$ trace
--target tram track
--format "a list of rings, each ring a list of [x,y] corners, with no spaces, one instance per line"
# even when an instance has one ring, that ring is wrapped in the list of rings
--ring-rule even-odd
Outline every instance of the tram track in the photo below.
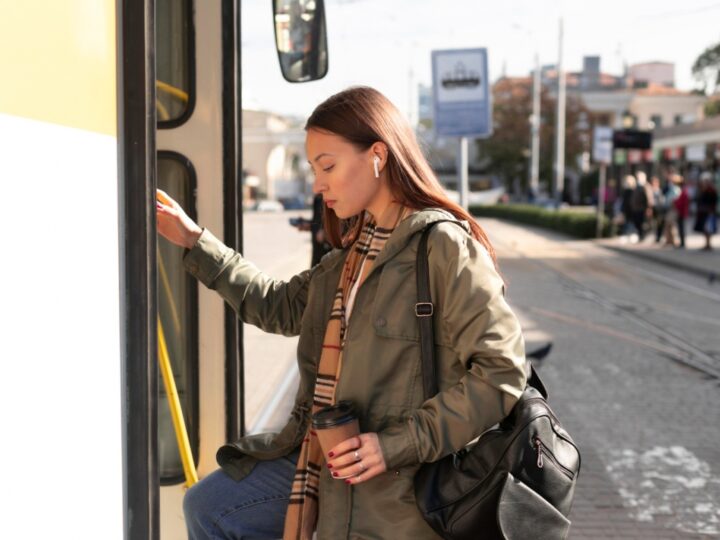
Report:
[[[631,307],[626,300],[622,301],[601,293],[545,260],[528,256],[520,249],[504,240],[496,240],[495,244],[501,244],[502,248],[527,261],[559,277],[562,287],[576,297],[592,302],[612,314],[619,317],[637,327],[641,328],[656,340],[659,346],[651,341],[640,339],[632,340],[638,345],[656,352],[663,356],[714,378],[720,380],[720,360],[677,334],[665,325],[661,326],[646,315],[666,311],[647,303],[634,301]],[[711,301],[720,303],[720,295],[678,281],[668,277],[619,261],[626,271],[635,271],[662,283],[673,286]],[[580,250],[564,244],[563,249],[584,255]]]
[[[666,326],[660,326],[626,305],[597,292],[548,264],[547,267],[560,276],[566,281],[563,285],[580,297],[598,304],[606,310],[642,328],[653,336],[660,342],[670,346],[676,350],[677,354],[670,356],[675,360],[715,378],[720,379],[720,360],[707,353],[690,342],[677,335]],[[647,305],[643,306],[653,311],[652,307]]]

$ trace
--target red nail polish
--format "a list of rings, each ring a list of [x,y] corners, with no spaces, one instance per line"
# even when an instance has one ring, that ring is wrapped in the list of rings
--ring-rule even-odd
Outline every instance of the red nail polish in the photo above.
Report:
[[[334,454],[333,452],[329,452],[328,456],[332,458],[333,456],[334,458]]]
[[[337,477],[338,476],[338,472],[332,472],[332,476],[335,477]]]
[[[327,463],[327,467],[330,469],[332,469],[333,465],[329,463]]]
[[[351,480],[347,479],[346,478],[345,483],[349,485],[350,483],[351,485]]]

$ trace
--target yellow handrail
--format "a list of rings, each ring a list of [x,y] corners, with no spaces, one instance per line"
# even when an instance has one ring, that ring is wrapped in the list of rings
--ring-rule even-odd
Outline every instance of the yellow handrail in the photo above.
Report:
[[[176,87],[162,81],[156,79],[156,88],[160,91],[169,94],[184,103],[187,103],[189,99],[189,94],[186,92]]]
[[[156,107],[158,114],[158,116],[160,121],[166,121],[170,120],[170,115],[167,109],[162,103],[159,99],[156,99]]]
[[[187,488],[198,482],[197,472],[194,463],[184,419],[168,353],[162,323],[158,316],[157,326],[158,338],[158,349],[161,371],[168,400],[179,449],[181,459],[186,480]]]
[[[159,248],[157,249],[157,261],[159,272],[165,293],[168,300],[176,334],[180,334],[181,330],[181,323],[174,297],[169,280],[164,262],[164,259]]]

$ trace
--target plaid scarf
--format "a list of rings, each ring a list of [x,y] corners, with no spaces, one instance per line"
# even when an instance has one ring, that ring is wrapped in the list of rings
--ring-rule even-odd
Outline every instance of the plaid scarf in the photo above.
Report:
[[[325,334],[316,379],[312,412],[335,403],[335,391],[342,367],[342,354],[348,323],[358,289],[370,272],[375,261],[397,224],[409,214],[408,209],[393,202],[376,222],[368,212],[365,216],[365,223],[344,264],[334,298],[330,317]],[[316,527],[318,509],[320,472],[325,460],[315,432],[310,425],[302,444],[290,496],[289,505],[285,521],[283,540],[311,540]]]

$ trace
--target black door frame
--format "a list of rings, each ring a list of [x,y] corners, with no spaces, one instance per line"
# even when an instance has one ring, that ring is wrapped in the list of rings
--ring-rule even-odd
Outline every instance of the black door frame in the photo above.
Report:
[[[242,118],[241,91],[242,83],[241,60],[241,9],[239,0],[222,0],[222,64],[223,154],[224,242],[238,252],[242,252],[243,225],[242,214]],[[242,323],[231,308],[226,303],[225,310],[225,340],[226,344],[225,383],[226,440],[233,441],[245,434],[244,371],[243,330]]]
[[[156,315],[156,229],[155,206],[156,166],[155,55],[155,0],[118,0],[116,6],[118,116],[117,120],[119,199],[120,318],[122,406],[123,515],[124,539],[159,539],[159,487],[157,439],[157,407],[158,385]]]

